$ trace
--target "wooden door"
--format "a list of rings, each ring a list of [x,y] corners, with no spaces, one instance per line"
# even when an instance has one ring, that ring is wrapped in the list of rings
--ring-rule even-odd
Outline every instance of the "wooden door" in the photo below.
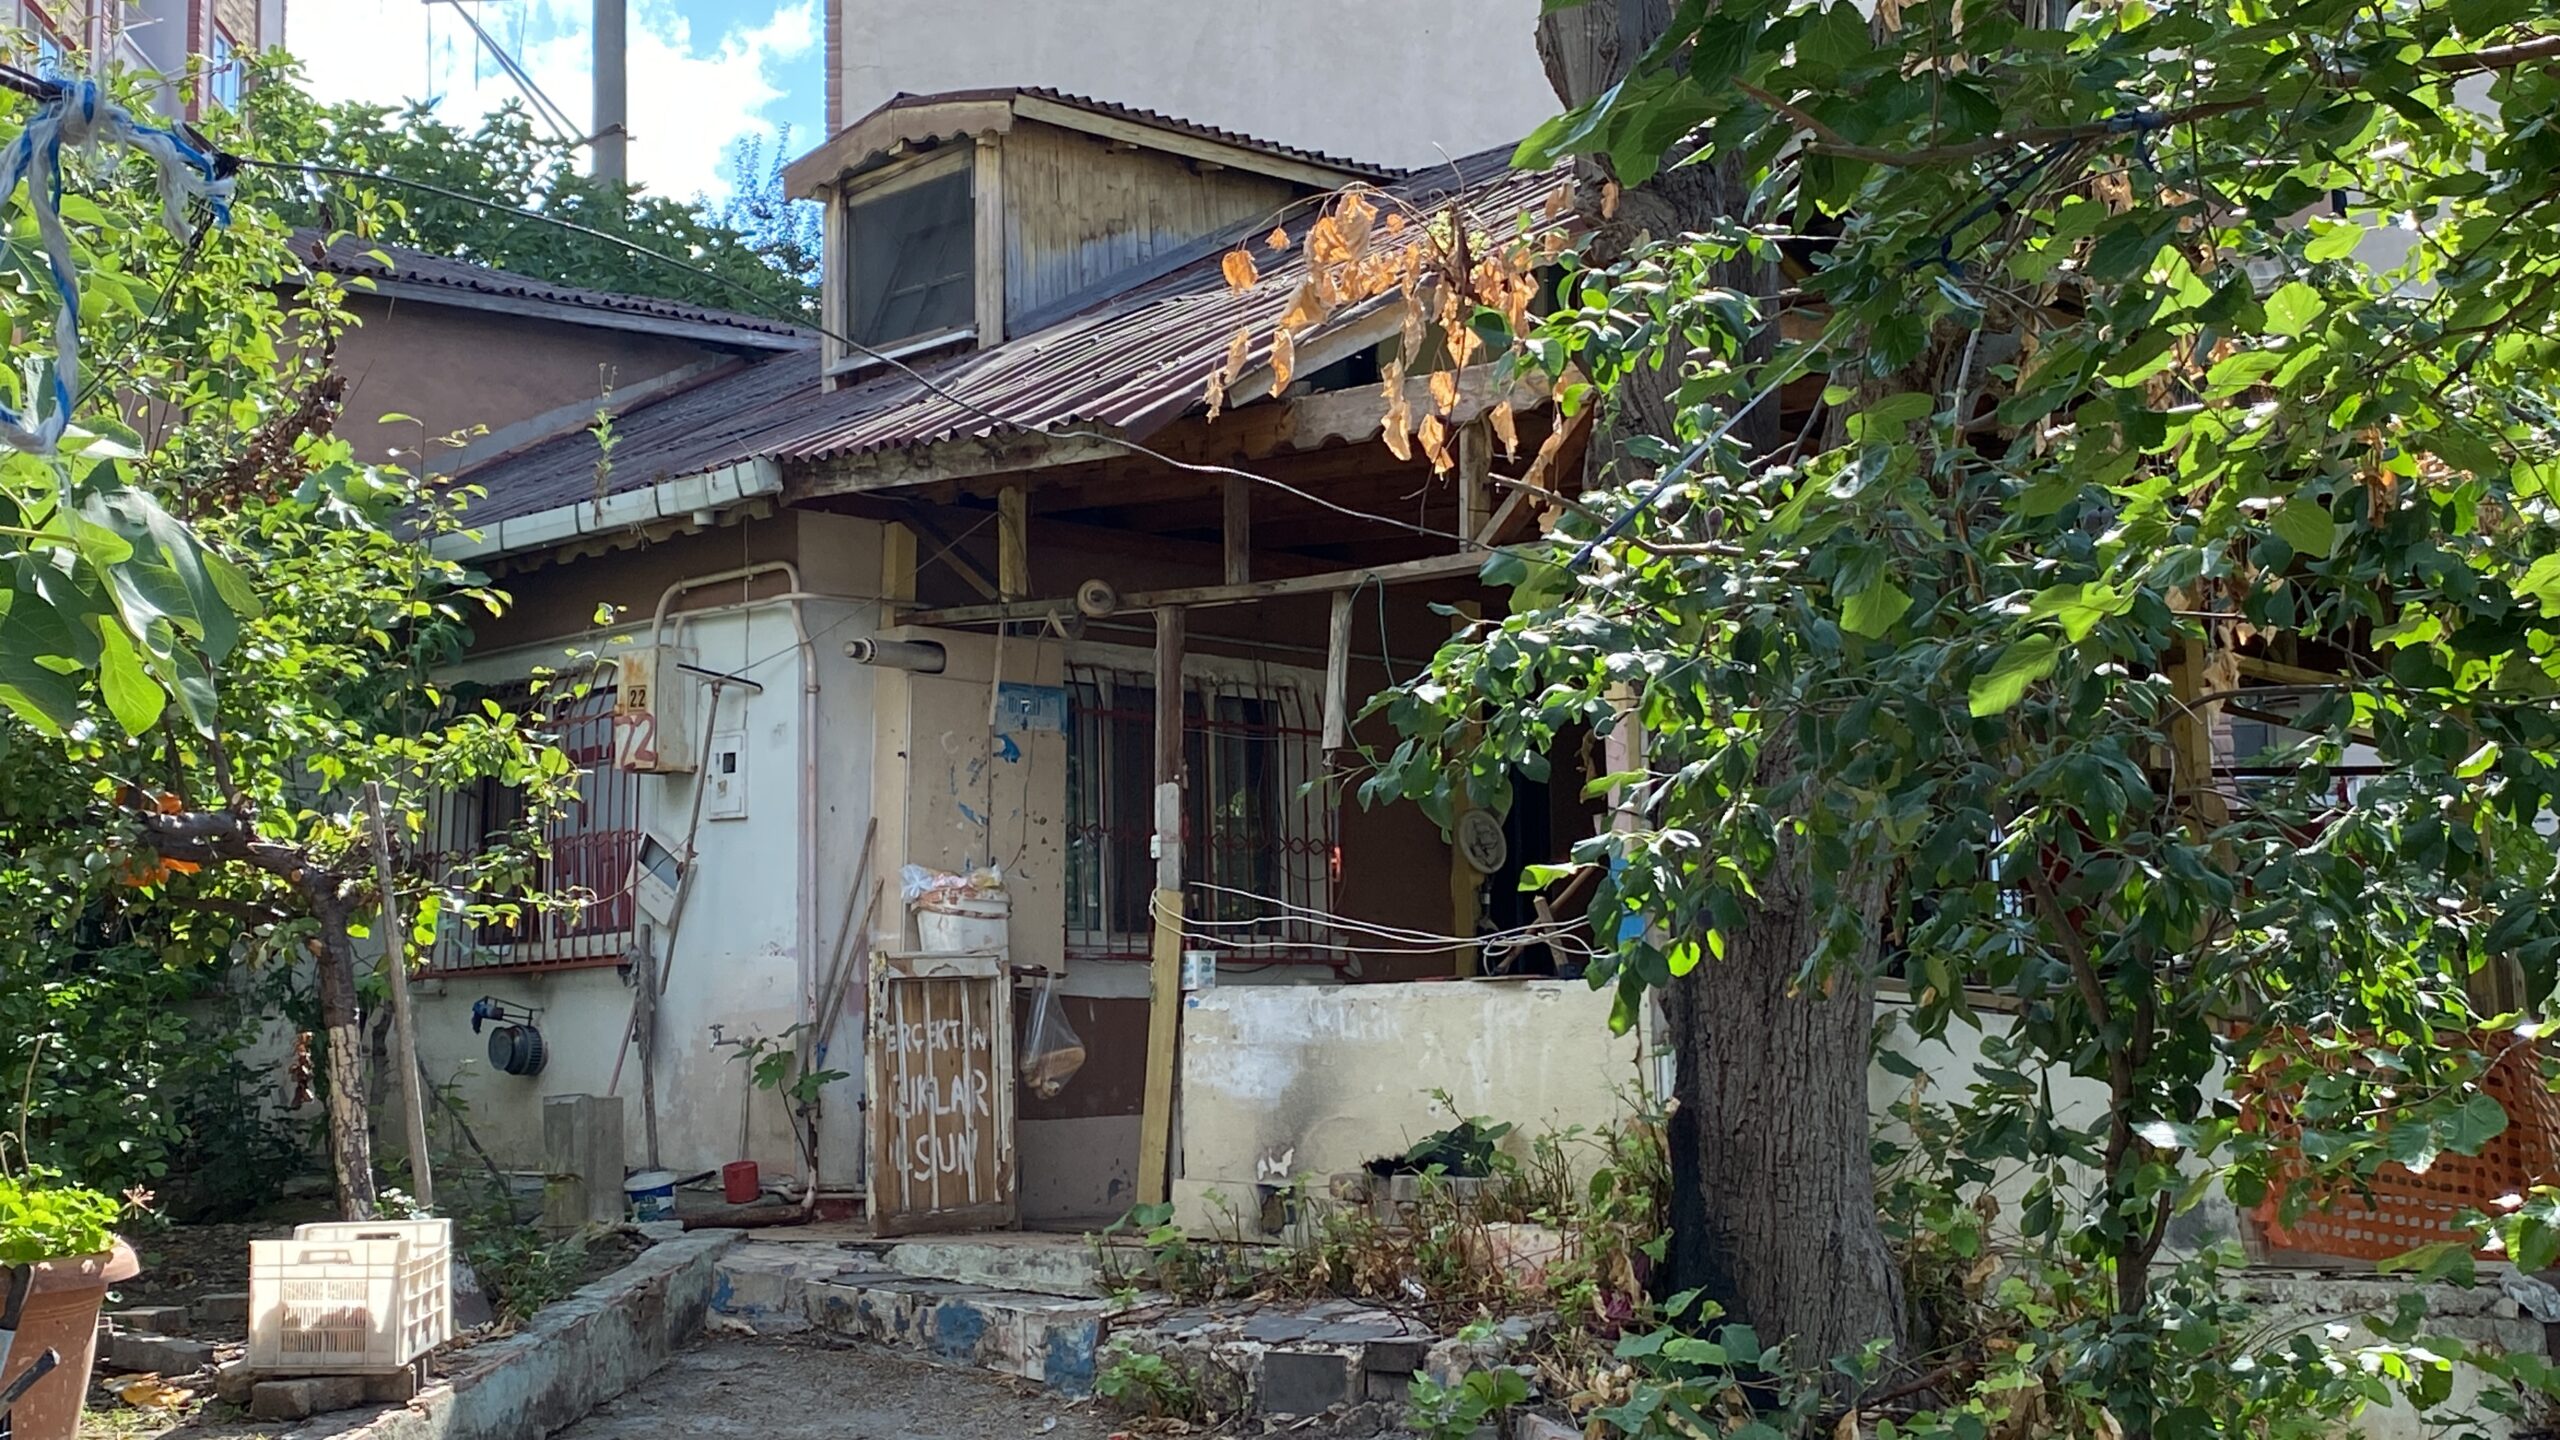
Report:
[[[870,1215],[878,1235],[1014,1227],[1019,1214],[1015,1161],[1012,993],[1010,975],[1001,953],[877,954],[873,960],[866,1054],[870,1108]]]

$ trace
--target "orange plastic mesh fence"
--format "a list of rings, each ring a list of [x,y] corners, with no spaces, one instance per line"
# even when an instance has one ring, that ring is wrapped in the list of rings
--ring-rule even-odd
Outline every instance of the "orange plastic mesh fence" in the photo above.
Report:
[[[2344,1259],[2388,1260],[2425,1246],[2473,1236],[2459,1219],[2466,1210],[2493,1211],[2500,1197],[2524,1193],[2533,1184],[2560,1183],[2560,1105],[2545,1084],[2539,1051],[2510,1035],[2472,1037],[2481,1053],[2496,1056],[2479,1083],[2507,1111],[2508,1127],[2472,1157],[2444,1152],[2421,1174],[2388,1162],[2367,1182],[2333,1181],[2289,1224],[2282,1219],[2282,1197],[2309,1172],[2300,1160],[2273,1168],[2267,1198],[2251,1212],[2269,1246],[2276,1249]],[[2287,1140],[2299,1135],[2292,1105],[2299,1092],[2253,1073],[2237,1086],[2253,1127]]]

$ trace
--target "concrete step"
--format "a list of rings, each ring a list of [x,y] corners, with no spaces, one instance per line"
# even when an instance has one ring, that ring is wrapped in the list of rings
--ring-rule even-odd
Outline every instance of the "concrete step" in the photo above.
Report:
[[[1110,1293],[1100,1264],[1090,1244],[1060,1238],[1060,1243],[926,1239],[886,1242],[877,1254],[889,1268],[914,1278],[1062,1296],[1095,1297]]]
[[[1090,1394],[1111,1303],[1098,1298],[1063,1296],[905,1277],[856,1276],[805,1283],[806,1317],[818,1330],[917,1351],[942,1362],[973,1366],[1034,1381],[1067,1396]]]

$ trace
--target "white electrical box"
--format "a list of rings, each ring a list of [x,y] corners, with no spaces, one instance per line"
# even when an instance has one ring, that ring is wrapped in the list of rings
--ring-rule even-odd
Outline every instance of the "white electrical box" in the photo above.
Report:
[[[673,914],[675,897],[682,878],[684,862],[674,849],[654,834],[643,833],[631,876],[631,886],[639,913],[660,926],[668,923]]]
[[[717,731],[711,736],[709,752],[700,782],[710,787],[704,798],[704,817],[714,820],[741,819],[747,816],[747,767],[744,732],[739,730]]]
[[[617,654],[618,671],[613,722],[615,764],[622,769],[645,773],[691,773],[697,766],[694,748],[698,742],[690,712],[697,680],[681,667],[692,658],[692,650],[662,645],[636,645]]]

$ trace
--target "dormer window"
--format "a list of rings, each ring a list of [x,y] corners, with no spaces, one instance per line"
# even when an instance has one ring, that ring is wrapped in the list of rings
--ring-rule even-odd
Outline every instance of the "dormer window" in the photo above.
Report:
[[[848,330],[852,338],[867,346],[882,347],[970,333],[975,321],[973,181],[965,152],[944,163],[859,195],[847,206],[850,269]]]

